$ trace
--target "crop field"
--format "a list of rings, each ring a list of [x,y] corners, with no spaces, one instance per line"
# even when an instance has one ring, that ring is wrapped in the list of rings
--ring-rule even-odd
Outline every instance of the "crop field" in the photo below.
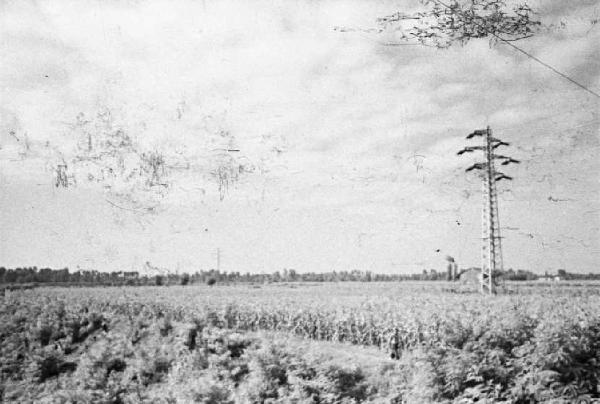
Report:
[[[4,292],[0,313],[1,396],[4,402],[33,403],[196,403],[343,403],[366,402],[393,403],[468,403],[591,402],[600,396],[600,288],[598,284],[509,284],[505,294],[486,298],[474,293],[458,293],[447,283],[344,283],[97,288],[44,288]]]

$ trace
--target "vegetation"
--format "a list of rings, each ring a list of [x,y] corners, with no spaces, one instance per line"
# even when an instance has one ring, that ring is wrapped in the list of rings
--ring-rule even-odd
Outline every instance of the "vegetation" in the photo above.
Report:
[[[377,19],[381,30],[402,28],[402,40],[440,48],[446,48],[454,44],[459,44],[463,45],[472,40],[482,38],[489,38],[491,43],[499,41],[515,41],[531,37],[538,32],[541,26],[541,22],[535,19],[535,12],[524,2],[509,4],[503,0],[420,0],[428,8],[423,11],[411,14],[399,12]]]
[[[124,271],[100,272],[95,270],[70,272],[68,268],[58,270],[47,268],[28,267],[11,269],[0,267],[0,284],[28,284],[97,286],[158,286],[200,284],[248,283],[298,282],[371,282],[424,281],[439,281],[448,279],[448,273],[432,269],[413,274],[379,274],[368,271],[355,270],[324,273],[298,273],[293,269],[286,269],[269,274],[257,274],[234,272],[223,272],[216,270],[201,270],[192,274],[184,273],[167,273],[150,276],[141,274],[135,271],[128,272]],[[497,271],[496,276],[501,279],[511,281],[527,281],[539,279],[539,275],[529,271],[509,269],[503,272]],[[585,274],[569,273],[561,269],[557,275],[564,280],[600,280],[600,274]]]
[[[40,288],[33,290],[5,291],[0,311],[0,356],[3,398],[6,402],[104,402],[117,403],[164,402],[248,403],[279,402],[350,403],[356,402],[407,403],[491,402],[524,403],[599,396],[600,390],[600,288],[568,284],[543,286],[517,285],[510,294],[485,299],[475,294],[444,293],[445,284],[429,283],[312,284],[292,283],[257,286],[186,286],[134,288]],[[399,342],[399,361],[389,360],[389,343],[396,336]]]

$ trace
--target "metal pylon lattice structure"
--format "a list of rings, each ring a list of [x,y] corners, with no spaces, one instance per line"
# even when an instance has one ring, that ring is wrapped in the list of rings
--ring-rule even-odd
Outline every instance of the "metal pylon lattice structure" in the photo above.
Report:
[[[485,162],[478,162],[466,169],[466,171],[477,170],[481,171],[483,204],[482,215],[482,261],[480,281],[480,289],[483,294],[495,294],[495,276],[498,271],[503,271],[503,263],[499,216],[498,209],[498,197],[496,183],[501,180],[512,180],[512,178],[496,170],[495,161],[500,160],[502,165],[507,165],[511,163],[519,163],[519,161],[506,156],[494,153],[497,147],[510,145],[494,137],[491,130],[488,126],[486,130],[477,130],[467,136],[467,140],[479,136],[483,139],[483,144],[479,146],[469,146],[458,152],[459,155],[477,150],[482,150]]]
[[[502,270],[502,256],[501,241],[498,208],[498,202],[495,177],[495,169],[491,139],[491,130],[487,128],[484,141],[484,152],[487,164],[482,175],[483,198],[482,211],[482,252],[481,293],[494,293],[495,286],[494,279],[494,271],[498,270]]]

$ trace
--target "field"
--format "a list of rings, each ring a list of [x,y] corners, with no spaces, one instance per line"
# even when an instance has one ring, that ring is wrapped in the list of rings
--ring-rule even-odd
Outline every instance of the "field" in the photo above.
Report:
[[[1,394],[4,402],[61,403],[179,403],[195,402],[214,403],[342,403],[365,402],[394,403],[457,403],[587,402],[600,396],[600,285],[592,283],[568,284],[509,284],[505,294],[487,298],[471,293],[461,293],[443,282],[406,283],[341,283],[108,288],[45,288],[5,291],[0,311]]]

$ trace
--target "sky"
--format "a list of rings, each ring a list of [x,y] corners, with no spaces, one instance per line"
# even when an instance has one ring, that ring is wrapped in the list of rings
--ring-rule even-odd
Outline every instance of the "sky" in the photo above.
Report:
[[[425,9],[418,0],[376,1],[354,0],[184,1],[4,1],[0,5],[0,266],[43,266],[110,271],[192,271],[220,267],[222,271],[267,272],[292,268],[302,273],[360,269],[383,273],[412,273],[431,268],[444,270],[446,256],[453,256],[461,267],[481,265],[481,183],[476,174],[463,172],[478,156],[456,156],[469,132],[490,126],[494,135],[512,144],[504,152],[523,162],[502,169],[515,180],[498,184],[504,267],[542,272],[597,272],[600,260],[599,103],[597,98],[511,47],[481,39],[443,49],[396,42],[397,32],[370,33],[381,16]],[[600,92],[600,8],[596,1],[533,0],[529,3],[546,27],[536,35],[513,43],[595,92]],[[60,165],[64,165],[64,186],[55,187]]]

